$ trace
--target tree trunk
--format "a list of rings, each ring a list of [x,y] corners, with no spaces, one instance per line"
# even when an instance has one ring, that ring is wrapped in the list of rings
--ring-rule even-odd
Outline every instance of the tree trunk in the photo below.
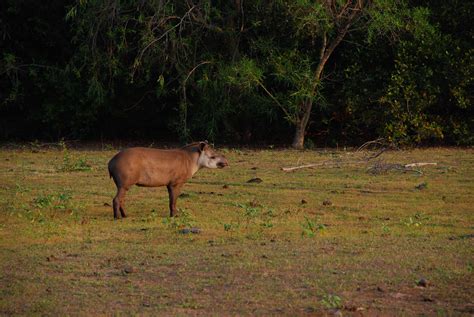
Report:
[[[312,107],[312,102],[311,100],[307,100],[303,103],[302,108],[302,115],[298,120],[296,123],[296,128],[294,137],[292,145],[293,148],[298,149],[303,149],[304,147],[304,141],[307,125],[308,124],[311,113]]]
[[[303,127],[301,122],[298,122],[296,126],[296,128],[292,145],[292,148],[297,149],[303,149],[304,147],[305,127]]]

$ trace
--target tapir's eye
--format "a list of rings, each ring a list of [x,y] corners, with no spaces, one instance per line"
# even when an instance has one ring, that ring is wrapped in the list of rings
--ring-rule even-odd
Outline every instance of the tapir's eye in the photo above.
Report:
[[[216,157],[215,156],[211,156],[210,159],[215,159]]]

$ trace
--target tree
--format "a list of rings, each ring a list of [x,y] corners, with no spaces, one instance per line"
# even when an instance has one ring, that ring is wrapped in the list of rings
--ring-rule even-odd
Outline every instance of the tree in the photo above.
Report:
[[[319,55],[316,61],[316,66],[310,79],[309,89],[306,96],[301,100],[295,111],[293,121],[295,125],[295,131],[292,146],[297,149],[302,149],[304,146],[304,138],[306,130],[311,114],[314,101],[320,92],[323,72],[329,59],[338,45],[339,45],[351,28],[364,14],[370,2],[366,0],[350,0],[344,1],[329,0],[316,3],[301,1],[294,5],[289,5],[289,8],[295,16],[298,31],[305,34],[311,41],[319,40],[320,44]]]
[[[266,21],[265,25],[278,25],[278,28],[270,44],[261,44],[269,41],[267,34],[259,29],[259,34],[268,38],[255,40],[256,46],[261,49],[256,55],[267,55],[261,61],[260,66],[266,69],[267,77],[274,79],[266,85],[263,78],[259,78],[254,75],[251,79],[284,111],[286,119],[295,127],[292,147],[298,149],[304,148],[305,134],[309,123],[314,104],[324,105],[323,87],[325,70],[332,55],[349,33],[363,30],[367,33],[366,41],[382,34],[395,34],[401,30],[407,30],[406,26],[411,18],[409,10],[404,1],[368,0],[328,0],[320,1],[303,0],[283,2],[281,8],[284,15],[276,14],[273,22]],[[277,90],[265,86],[281,88]],[[282,35],[289,37],[283,40]]]
[[[0,132],[1,139],[22,138],[164,138],[168,140],[205,138],[222,142],[267,143],[291,143],[296,148],[312,144],[351,144],[380,136],[407,143],[445,142],[451,144],[473,144],[472,71],[472,30],[468,27],[473,6],[470,2],[456,0],[456,6],[441,0],[276,0],[166,0],[133,1],[129,0],[55,0],[39,5],[31,5],[32,0],[7,0],[0,3],[0,45],[4,49],[0,57]]]

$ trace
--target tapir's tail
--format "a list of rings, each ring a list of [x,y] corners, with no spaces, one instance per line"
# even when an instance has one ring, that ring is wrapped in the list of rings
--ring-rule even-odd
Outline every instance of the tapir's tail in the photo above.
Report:
[[[114,159],[113,157],[109,162],[108,165],[108,170],[110,179],[111,178],[113,177],[112,174],[112,163]]]

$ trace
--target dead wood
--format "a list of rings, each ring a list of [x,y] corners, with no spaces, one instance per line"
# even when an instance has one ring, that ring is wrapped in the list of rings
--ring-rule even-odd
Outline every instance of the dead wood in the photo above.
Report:
[[[424,162],[418,162],[420,163],[415,163],[405,164],[404,166],[405,168],[416,167],[424,166],[428,165],[432,165],[436,166],[438,164],[433,162],[428,163]]]
[[[384,143],[384,139],[382,138],[378,138],[378,139],[370,141],[367,142],[360,146],[356,151],[357,152],[359,152],[373,145],[375,145],[382,146]]]
[[[327,160],[322,162],[289,167],[282,167],[281,170],[285,172],[289,172],[305,168],[324,167],[337,167],[363,164],[367,164],[372,160],[381,156],[385,152],[390,149],[397,149],[394,145],[386,142],[384,139],[381,138],[365,143],[357,149],[355,153],[359,153],[373,147],[377,148],[382,147],[377,150],[368,152],[370,153],[359,159],[353,159],[345,161],[339,160]],[[433,165],[438,165],[434,162],[417,162],[405,164],[393,163],[387,163],[382,161],[378,161],[371,166],[367,168],[367,172],[374,174],[381,174],[392,170],[404,172],[412,172],[420,174],[424,173],[420,170],[414,168],[417,167]]]
[[[341,161],[329,160],[318,163],[309,164],[292,167],[282,167],[281,170],[287,172],[305,168],[310,168],[322,166],[326,166],[330,167],[334,166],[339,167],[342,165],[354,165],[367,163],[372,160],[378,157],[386,151],[395,147],[391,144],[387,144],[382,137],[375,140],[366,142],[362,146],[357,149],[355,153],[361,153],[363,150],[375,145],[375,148],[383,146],[375,152],[362,158],[357,160]]]

